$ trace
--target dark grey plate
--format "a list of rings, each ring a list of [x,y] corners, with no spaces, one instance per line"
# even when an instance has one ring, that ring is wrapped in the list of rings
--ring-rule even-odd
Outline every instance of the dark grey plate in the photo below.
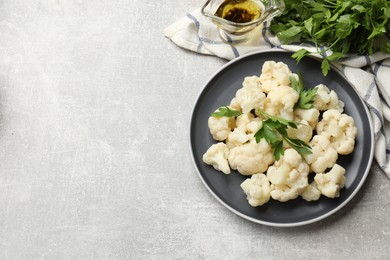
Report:
[[[194,163],[201,179],[210,192],[226,207],[240,216],[258,223],[274,226],[299,226],[320,220],[339,210],[353,198],[363,184],[369,171],[373,157],[373,147],[374,141],[371,118],[363,102],[349,82],[333,68],[326,77],[321,74],[320,61],[314,58],[308,57],[303,58],[298,65],[291,57],[292,52],[276,51],[257,52],[242,56],[228,63],[212,76],[200,94],[194,107],[190,125],[190,147],[192,152]],[[251,207],[248,203],[240,185],[247,177],[233,171],[229,176],[215,170],[210,166],[203,163],[202,156],[212,144],[217,142],[210,135],[207,122],[210,114],[220,106],[228,105],[238,89],[242,87],[244,76],[259,75],[263,64],[267,60],[281,61],[287,64],[292,71],[302,73],[306,87],[313,87],[321,83],[336,91],[339,97],[345,104],[345,112],[354,118],[358,131],[354,153],[347,156],[340,156],[338,161],[346,170],[346,185],[341,191],[340,197],[336,199],[329,199],[323,196],[318,201],[308,202],[300,198],[284,203],[272,200],[260,207]]]

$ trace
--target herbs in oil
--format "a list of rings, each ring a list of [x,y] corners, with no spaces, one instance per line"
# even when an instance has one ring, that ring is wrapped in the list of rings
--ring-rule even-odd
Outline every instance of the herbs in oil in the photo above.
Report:
[[[237,23],[246,23],[258,19],[261,15],[262,10],[260,5],[256,1],[250,0],[225,0],[218,8],[215,15],[224,19]]]

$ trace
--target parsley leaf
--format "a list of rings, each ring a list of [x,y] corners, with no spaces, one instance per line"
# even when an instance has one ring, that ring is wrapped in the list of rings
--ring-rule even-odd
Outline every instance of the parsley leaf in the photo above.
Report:
[[[322,61],[321,66],[322,72],[325,77],[328,73],[330,69],[330,65],[328,59],[326,58],[325,57]]]
[[[230,107],[224,106],[223,107],[219,107],[216,111],[211,114],[212,117],[236,117],[241,115],[242,113],[239,111],[228,108]]]
[[[283,141],[279,140],[281,141],[276,142],[272,144],[272,148],[274,149],[274,156],[276,160],[279,160],[281,155],[284,155],[283,142]]]
[[[315,97],[317,92],[317,88],[313,88],[311,89],[305,90],[300,93],[300,97],[298,103],[298,107],[304,109],[309,109],[313,108],[314,97]]]
[[[277,35],[279,39],[283,40],[284,42],[288,44],[291,43],[298,42],[300,38],[300,34],[302,30],[302,28],[297,26],[293,26],[281,32]]]
[[[284,137],[284,140],[291,146],[301,154],[301,155],[306,154],[310,154],[312,153],[311,148],[310,146],[301,140],[299,139],[294,138]]]
[[[275,128],[278,126],[283,125],[288,126],[292,128],[297,128],[297,123],[291,120],[288,120],[280,117],[274,116],[271,115],[259,109],[258,112],[259,114],[264,116],[265,117],[269,119],[276,124],[275,124],[271,126]]]
[[[298,73],[298,79],[293,75],[290,76],[289,79],[291,83],[291,87],[299,94],[303,91],[304,87],[304,83],[302,77],[302,75]]]
[[[297,128],[297,124],[293,121],[270,115],[263,111],[258,110],[259,114],[267,118],[262,122],[262,123],[258,131],[254,135],[256,142],[260,142],[261,139],[264,138],[266,142],[270,144],[274,151],[274,156],[276,160],[280,160],[280,156],[284,155],[283,143],[284,141],[288,144],[299,153],[303,156],[305,154],[312,154],[311,147],[303,141],[299,139],[289,137],[287,131],[288,127]]]
[[[303,48],[294,53],[291,57],[295,59],[298,64],[301,59],[311,53],[307,50]]]
[[[268,143],[272,144],[280,140],[280,138],[277,132],[273,131],[273,130],[275,127],[272,120],[268,119],[268,120],[263,121],[261,126],[259,130],[255,133],[255,138],[257,142],[260,142],[261,138],[264,138]]]
[[[294,75],[290,76],[291,85],[294,90],[298,92],[299,96],[298,102],[297,103],[297,107],[300,108],[305,109],[309,109],[313,107],[314,98],[317,92],[317,89],[315,88],[310,89],[306,90],[304,88],[304,83],[301,74],[298,74],[298,81]]]

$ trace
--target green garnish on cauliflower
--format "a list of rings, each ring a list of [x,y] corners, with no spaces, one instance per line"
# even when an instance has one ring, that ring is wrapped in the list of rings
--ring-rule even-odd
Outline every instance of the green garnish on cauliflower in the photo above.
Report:
[[[354,149],[357,130],[353,118],[344,113],[344,104],[338,97],[335,91],[322,84],[317,85],[312,89],[305,88],[301,75],[293,74],[285,63],[280,62],[268,61],[263,64],[261,75],[245,77],[241,88],[237,90],[229,105],[220,108],[210,115],[208,122],[208,126],[213,139],[219,142],[210,146],[203,156],[203,161],[218,171],[229,174],[234,170],[243,175],[250,176],[240,185],[247,198],[249,204],[254,207],[261,206],[272,199],[282,202],[288,201],[300,197],[307,201],[317,201],[322,195],[331,198],[336,198],[340,196],[340,191],[345,185],[345,169],[337,163],[339,156],[350,154]],[[314,175],[314,180],[309,183],[310,174]]]

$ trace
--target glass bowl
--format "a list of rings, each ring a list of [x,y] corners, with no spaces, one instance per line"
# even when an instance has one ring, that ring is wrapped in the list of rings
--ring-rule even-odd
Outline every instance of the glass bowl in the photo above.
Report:
[[[218,28],[220,37],[224,42],[233,43],[240,43],[249,39],[253,30],[265,22],[282,13],[285,7],[284,0],[208,0],[202,7],[201,10],[201,14],[210,19]]]

